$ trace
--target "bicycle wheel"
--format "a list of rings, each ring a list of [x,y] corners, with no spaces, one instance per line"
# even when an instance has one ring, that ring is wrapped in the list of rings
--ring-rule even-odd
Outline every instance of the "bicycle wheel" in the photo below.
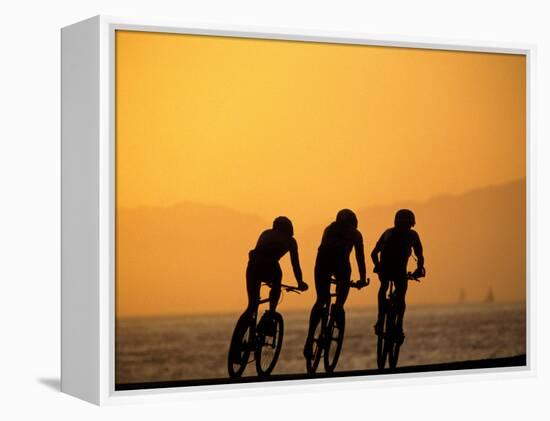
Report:
[[[232,378],[240,377],[247,366],[253,343],[253,329],[255,322],[255,318],[241,318],[237,323],[233,332],[228,355],[228,368],[229,376]]]
[[[391,349],[390,347],[389,358],[389,367],[393,369],[394,368],[396,368],[398,360],[400,348],[401,344],[398,342],[394,340]]]
[[[384,353],[385,338],[386,334],[385,323],[386,317],[385,312],[380,321],[382,328],[382,332],[378,333],[377,344],[377,363],[379,370],[384,368],[387,356],[387,353]]]
[[[324,334],[327,318],[326,311],[324,311],[318,322],[315,328],[311,346],[311,358],[306,358],[306,369],[308,374],[314,374],[318,367],[323,353],[324,345]]]
[[[383,334],[383,344],[382,355],[381,359],[382,363],[379,368],[383,369],[387,360],[391,369],[392,367],[392,363],[395,353],[395,326],[396,320],[395,309],[390,305],[388,309],[388,313],[386,316],[385,330]]]
[[[389,367],[393,369],[396,367],[399,355],[400,348],[402,343],[398,338],[397,319],[397,315],[394,307],[392,322],[391,325],[391,337],[392,339],[391,344],[388,344],[388,359]]]
[[[284,331],[283,326],[283,320],[281,315],[276,312],[265,312],[258,324],[256,349],[255,350],[256,369],[259,376],[268,376],[273,370],[277,362],[281,350]]]
[[[343,309],[335,310],[336,306],[331,306],[331,314],[328,321],[325,332],[325,337],[326,343],[324,357],[324,361],[325,371],[328,373],[332,373],[336,366],[342,349],[345,329],[345,313]]]

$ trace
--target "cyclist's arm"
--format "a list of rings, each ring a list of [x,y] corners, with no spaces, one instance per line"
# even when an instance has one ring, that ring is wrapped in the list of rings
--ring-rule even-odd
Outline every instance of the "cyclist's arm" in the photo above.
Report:
[[[423,249],[419,236],[416,232],[414,232],[413,245],[413,250],[417,259],[417,268],[420,269],[424,268],[424,262]]]
[[[382,235],[376,244],[374,248],[371,253],[371,258],[374,264],[375,269],[376,268],[378,267],[380,263],[379,258],[379,254],[381,250],[383,242],[383,235]]]
[[[296,240],[292,237],[289,251],[290,253],[291,262],[295,278],[300,285],[303,282],[302,273],[299,260],[298,248]]]
[[[356,259],[358,267],[361,282],[366,280],[366,268],[364,251],[363,238],[360,232],[358,230],[357,233],[354,246],[355,250]]]

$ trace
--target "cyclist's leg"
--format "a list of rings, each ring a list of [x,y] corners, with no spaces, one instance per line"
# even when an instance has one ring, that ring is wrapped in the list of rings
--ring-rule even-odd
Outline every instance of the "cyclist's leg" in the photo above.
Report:
[[[237,322],[236,329],[245,329],[249,324],[253,314],[257,311],[258,306],[261,283],[258,276],[257,269],[250,261],[246,271],[246,286],[248,298],[248,306],[239,318]],[[237,353],[238,349],[231,346],[232,353],[229,355],[231,362],[240,363],[240,354]]]
[[[316,274],[315,279],[316,296],[316,300],[312,308],[310,319],[310,330],[313,335],[313,329],[314,329],[322,315],[323,307],[327,306],[330,302],[330,276],[327,274]]]
[[[397,310],[397,318],[396,322],[398,331],[401,333],[403,332],[403,320],[406,307],[405,298],[407,290],[408,284],[407,279],[405,274],[396,279],[395,284],[396,304]]]
[[[337,295],[335,304],[338,309],[342,309],[347,299],[349,292],[350,288],[351,272],[351,266],[348,260],[339,265],[339,269],[336,275],[337,282],[336,293]]]
[[[377,321],[375,325],[375,333],[378,334],[383,330],[382,321],[384,316],[386,300],[386,296],[389,285],[389,280],[384,276],[380,275],[379,279],[380,281],[380,285],[378,293],[378,314]]]
[[[261,283],[259,276],[259,271],[257,265],[249,262],[247,267],[246,274],[246,285],[248,300],[248,304],[247,308],[243,314],[243,316],[247,315],[249,316],[257,310],[259,303]]]
[[[272,268],[269,281],[270,281],[271,285],[270,293],[269,297],[270,301],[269,300],[270,305],[269,307],[272,312],[276,311],[276,308],[280,298],[281,294],[282,271],[279,263],[275,263],[277,264]]]
[[[323,314],[323,308],[329,305],[330,301],[330,273],[326,272],[323,268],[316,264],[315,271],[315,278],[316,300],[311,311],[308,332],[304,349],[304,354],[310,351],[316,327],[319,323]]]

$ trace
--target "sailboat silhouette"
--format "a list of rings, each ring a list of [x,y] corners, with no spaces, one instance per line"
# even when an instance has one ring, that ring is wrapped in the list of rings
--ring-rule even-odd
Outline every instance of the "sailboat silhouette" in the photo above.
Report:
[[[492,288],[489,288],[487,295],[484,301],[486,303],[494,303],[495,300]]]
[[[458,303],[461,304],[465,303],[466,299],[466,293],[464,288],[462,288],[459,290]]]

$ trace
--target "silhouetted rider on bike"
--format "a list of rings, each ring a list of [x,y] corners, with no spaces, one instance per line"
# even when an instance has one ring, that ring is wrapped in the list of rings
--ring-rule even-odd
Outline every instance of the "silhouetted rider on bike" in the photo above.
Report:
[[[308,285],[302,280],[302,271],[300,266],[297,242],[293,236],[293,226],[290,220],[284,216],[278,216],[273,222],[273,227],[264,231],[260,236],[254,249],[249,252],[249,259],[246,274],[246,282],[248,298],[248,306],[243,316],[257,310],[259,298],[261,283],[263,281],[269,284],[271,288],[269,297],[270,301],[269,310],[275,312],[281,293],[282,270],[278,261],[289,251],[293,270],[300,290],[304,291],[308,289]]]
[[[249,252],[249,259],[246,271],[246,284],[248,299],[248,306],[237,322],[237,326],[246,326],[248,320],[254,316],[258,309],[260,298],[261,283],[265,282],[270,286],[269,305],[269,311],[274,316],[281,293],[282,271],[278,261],[289,251],[295,278],[298,284],[298,289],[304,291],[308,289],[308,285],[303,280],[299,259],[297,243],[293,236],[293,226],[290,220],[284,216],[280,216],[274,219],[272,228],[262,232],[254,249]],[[269,317],[265,319],[271,321],[257,328],[262,330],[271,336],[275,328],[274,317]],[[229,356],[230,361],[240,363],[241,356],[237,353],[235,348]]]
[[[381,283],[378,295],[378,319],[374,329],[378,336],[383,330],[382,321],[384,310],[385,299],[390,280],[394,281],[397,306],[397,316],[398,340],[401,344],[404,340],[403,325],[403,318],[406,306],[405,299],[408,284],[407,265],[412,249],[417,259],[417,268],[411,276],[420,277],[425,275],[423,249],[418,233],[411,228],[415,226],[415,215],[411,210],[401,209],[395,214],[394,227],[386,230],[381,236],[371,254],[374,265],[374,272],[378,274]]]
[[[336,219],[324,231],[317,254],[314,271],[316,292],[317,296],[316,301],[311,311],[308,334],[304,348],[304,356],[310,359],[315,328],[322,317],[323,306],[330,304],[330,293],[331,277],[335,278],[337,282],[337,291],[336,306],[343,311],[343,307],[349,292],[351,276],[351,268],[349,256],[354,247],[360,278],[359,285],[367,286],[363,238],[357,227],[358,223],[355,213],[347,208],[338,212]]]

